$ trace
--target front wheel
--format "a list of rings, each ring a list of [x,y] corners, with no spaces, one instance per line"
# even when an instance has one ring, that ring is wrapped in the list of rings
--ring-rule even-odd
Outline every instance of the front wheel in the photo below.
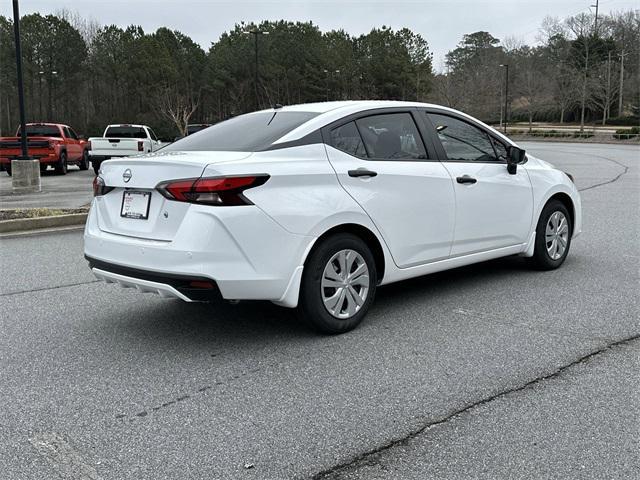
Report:
[[[374,299],[377,281],[376,265],[370,249],[360,238],[352,234],[342,233],[327,238],[313,250],[304,268],[298,311],[300,318],[322,333],[335,334],[342,333],[352,330],[361,323]]]
[[[59,160],[57,163],[55,168],[56,174],[61,175],[66,175],[68,169],[66,153],[65,152],[61,152]]]
[[[553,200],[545,205],[540,216],[536,229],[536,236],[535,241],[534,254],[529,260],[533,267],[542,270],[551,270],[560,267],[565,260],[570,248],[571,238],[573,231],[570,214],[564,204],[557,200]]]

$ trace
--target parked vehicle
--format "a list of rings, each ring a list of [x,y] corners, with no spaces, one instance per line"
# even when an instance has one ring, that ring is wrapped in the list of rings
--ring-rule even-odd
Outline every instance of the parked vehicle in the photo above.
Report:
[[[202,123],[204,124],[189,124],[187,125],[186,136],[188,136],[211,126],[211,124],[206,124]],[[174,138],[174,141],[178,141],[180,139],[185,137],[182,136],[178,136]]]
[[[64,124],[48,123],[26,123],[27,145],[29,155],[39,160],[42,173],[50,166],[54,167],[57,174],[63,175],[67,173],[68,165],[78,165],[81,170],[87,170],[89,165],[88,152],[90,145],[70,127]],[[0,169],[11,175],[11,160],[18,158],[21,154],[21,130],[19,127],[15,137],[0,137]]]
[[[94,170],[97,176],[101,163],[105,160],[109,159],[154,152],[163,147],[163,145],[151,128],[145,125],[121,124],[114,124],[106,127],[102,137],[93,137],[88,140],[91,144],[90,159]]]
[[[549,270],[561,266],[582,226],[581,198],[571,176],[530,155],[501,133],[464,113],[434,105],[405,102],[357,101],[300,105],[255,112],[224,121],[153,154],[107,162],[93,184],[95,196],[85,229],[85,254],[95,275],[105,281],[191,302],[220,297],[230,300],[268,300],[286,307],[297,307],[303,319],[322,332],[341,333],[358,326],[369,309],[379,285],[504,256],[517,255],[527,257],[534,268]]]

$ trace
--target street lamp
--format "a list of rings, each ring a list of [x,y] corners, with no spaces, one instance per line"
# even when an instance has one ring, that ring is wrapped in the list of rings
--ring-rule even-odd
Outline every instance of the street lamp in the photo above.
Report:
[[[500,67],[505,67],[505,82],[504,105],[504,134],[507,135],[508,113],[508,94],[509,72],[509,64],[500,64]]]
[[[49,82],[48,89],[48,121],[53,121],[53,114],[52,97],[52,93],[54,85],[54,79],[58,73],[56,70],[54,70],[47,72],[40,72],[43,74],[48,73],[48,84]]]
[[[28,154],[25,108],[22,69],[20,35],[20,29],[19,24],[20,18],[18,0],[13,0],[14,30],[15,41],[16,63],[18,97],[19,103],[21,155],[16,159],[11,161],[12,181],[12,188],[14,192],[32,192],[41,190],[39,160],[31,158]]]
[[[329,75],[333,76],[334,73],[339,75],[340,71],[341,70],[328,71],[330,70],[324,69],[323,68],[323,72],[324,72],[326,76],[325,81],[325,88],[326,92],[325,93],[326,101],[330,100],[329,99]]]
[[[270,32],[256,29],[252,29],[242,33],[254,35],[255,61],[255,77],[254,81],[255,85],[255,110],[259,110],[259,95],[258,90],[259,78],[258,67],[259,69],[258,52],[258,35],[268,35]]]

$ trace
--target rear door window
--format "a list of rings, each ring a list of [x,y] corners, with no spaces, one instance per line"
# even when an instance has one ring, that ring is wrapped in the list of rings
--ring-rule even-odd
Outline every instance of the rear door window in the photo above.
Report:
[[[410,113],[394,113],[374,115],[356,120],[356,124],[361,135],[369,158],[381,160],[412,160],[427,159],[426,151],[417,127]]]
[[[330,135],[331,139],[331,145],[337,149],[356,157],[365,158],[368,156],[362,140],[354,121],[353,121],[332,130]]]

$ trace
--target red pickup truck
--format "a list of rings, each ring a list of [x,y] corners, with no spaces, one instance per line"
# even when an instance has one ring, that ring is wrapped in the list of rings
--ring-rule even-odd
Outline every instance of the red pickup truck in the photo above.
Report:
[[[39,159],[41,172],[45,171],[48,166],[53,166],[57,174],[66,175],[68,165],[73,164],[78,165],[81,170],[87,170],[89,166],[88,150],[90,149],[90,143],[78,136],[72,128],[66,125],[50,123],[28,123],[26,127],[28,154],[34,158]],[[0,137],[0,171],[5,171],[11,176],[11,160],[18,158],[21,154],[21,132],[19,127],[15,137]]]

